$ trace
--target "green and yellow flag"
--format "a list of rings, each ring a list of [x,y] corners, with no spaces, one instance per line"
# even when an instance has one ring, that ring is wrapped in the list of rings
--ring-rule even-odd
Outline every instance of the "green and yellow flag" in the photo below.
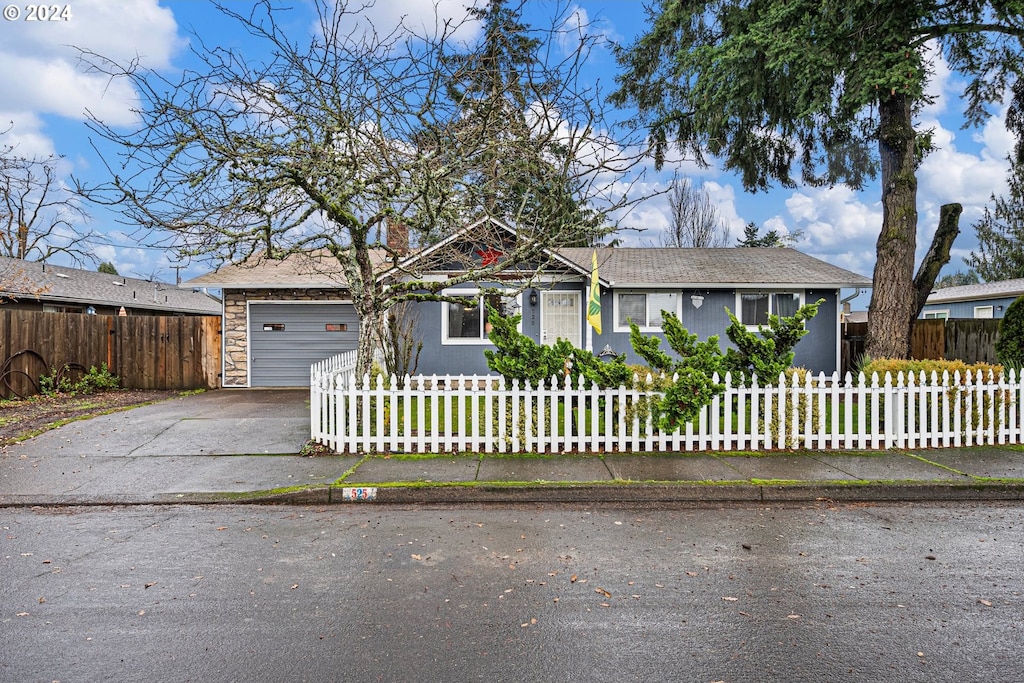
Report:
[[[599,336],[601,333],[601,310],[600,291],[598,275],[598,261],[595,249],[592,255],[592,271],[587,312],[587,320]]]

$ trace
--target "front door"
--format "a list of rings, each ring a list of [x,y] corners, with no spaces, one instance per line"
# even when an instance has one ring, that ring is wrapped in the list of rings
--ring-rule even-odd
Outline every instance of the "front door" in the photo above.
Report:
[[[552,345],[559,338],[568,340],[576,347],[581,347],[581,337],[582,319],[581,304],[582,298],[580,292],[562,291],[541,292],[541,344]]]

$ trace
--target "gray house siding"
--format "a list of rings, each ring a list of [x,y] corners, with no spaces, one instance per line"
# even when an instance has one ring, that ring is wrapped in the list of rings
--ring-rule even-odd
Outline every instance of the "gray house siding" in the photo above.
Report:
[[[928,304],[922,309],[921,318],[932,317],[929,313],[935,313],[948,312],[947,318],[966,318],[970,319],[976,317],[975,308],[992,306],[992,317],[998,319],[1003,317],[1007,308],[1012,304],[1016,297],[1009,297],[997,297],[968,301]]]
[[[932,291],[919,317],[940,317],[968,319],[987,318],[999,319],[1004,317],[1006,310],[1019,296],[1024,295],[1024,279],[1012,279],[998,281],[942,288]],[[976,311],[976,309],[990,306],[991,310]]]
[[[839,370],[838,345],[838,292],[834,290],[807,290],[805,298],[806,303],[813,303],[819,299],[826,299],[818,308],[817,315],[807,323],[808,334],[799,341],[795,348],[794,366],[806,368],[816,373],[821,372],[828,374]]]
[[[443,314],[446,304],[439,302],[421,302],[415,305],[415,329],[418,336],[424,342],[416,372],[428,375],[491,374],[483,352],[487,349],[495,349],[494,345],[488,342],[454,344],[445,342],[443,335]],[[583,283],[558,283],[548,288],[528,288],[519,296],[522,332],[534,340],[540,338],[540,304],[530,304],[530,291],[552,290],[581,292],[581,298],[586,296]],[[489,287],[508,288],[516,285],[507,283],[488,283],[482,287],[474,285],[462,285],[454,289],[471,291]]]
[[[837,309],[838,293],[834,290],[806,290],[804,301],[812,303],[822,297],[826,301],[819,307],[817,316],[807,324],[809,333],[802,338],[795,348],[794,365],[818,372],[832,373],[838,369],[837,348]],[[735,347],[724,333],[731,322],[725,310],[736,312],[736,290],[713,290],[699,292],[705,298],[699,310],[693,306],[690,300],[693,290],[683,290],[680,320],[687,330],[704,340],[718,334],[720,347],[724,350]],[[602,327],[604,334],[594,337],[594,353],[599,353],[607,343],[615,353],[627,353],[627,363],[644,364],[643,360],[633,352],[628,331],[617,332],[614,325],[613,292],[602,295]],[[660,349],[669,350],[663,333],[657,332],[644,332],[663,340]]]
[[[730,343],[724,336],[729,323],[726,307],[747,321],[763,320],[768,312],[790,313],[795,308],[792,293],[800,292],[803,302],[826,298],[816,318],[809,323],[811,333],[797,344],[795,364],[816,371],[833,372],[838,364],[839,339],[838,310],[839,289],[871,287],[870,279],[795,250],[784,248],[661,249],[621,247],[559,248],[546,254],[543,268],[509,268],[494,277],[493,287],[462,284],[451,289],[476,290],[475,296],[490,296],[492,289],[518,290],[527,278],[539,274],[539,282],[524,289],[510,302],[506,296],[493,301],[510,313],[521,313],[521,330],[536,342],[561,336],[599,355],[606,349],[638,364],[640,360],[632,350],[625,318],[637,319],[643,333],[662,337],[657,311],[666,306],[678,314],[686,328],[703,340],[717,334],[723,347]],[[224,386],[250,386],[262,374],[250,366],[253,337],[279,338],[295,324],[269,320],[270,331],[249,329],[249,302],[347,300],[345,280],[332,257],[321,251],[276,260],[257,258],[254,263],[233,264],[185,284],[196,287],[214,287],[224,290]],[[459,305],[435,301],[410,304],[415,336],[424,343],[414,372],[426,374],[489,374],[483,351],[493,347],[487,337],[486,320],[479,303]],[[518,239],[513,228],[494,219],[483,219],[394,266],[382,251],[375,259],[383,285],[419,271],[441,279],[451,267],[464,274],[464,264],[430,260],[445,257],[440,248],[480,249],[477,233],[487,221],[487,244]],[[595,254],[600,273],[603,334],[596,334],[586,321],[586,305]],[[983,294],[1007,295],[1007,283]],[[267,354],[257,348],[254,355],[257,366]],[[271,358],[281,348],[271,347]]]
[[[424,341],[417,372],[425,374],[489,374],[483,350],[495,348],[487,342],[469,344],[443,344],[442,302],[421,302],[416,309],[416,331]],[[808,323],[809,333],[796,345],[794,365],[829,374],[838,369],[837,346],[838,323],[837,318],[838,292],[834,290],[805,290],[804,302],[813,302],[822,297],[826,301],[819,307],[817,316]],[[694,290],[679,291],[681,298],[681,321],[686,328],[703,340],[718,334],[722,350],[733,346],[724,333],[730,322],[724,308],[736,312],[736,290],[702,290],[703,302],[699,309],[692,305],[690,298]],[[602,335],[591,332],[594,353],[599,354],[607,346],[617,354],[625,353],[629,364],[644,364],[643,360],[635,354],[630,343],[628,330],[616,330],[615,289],[602,291]],[[529,289],[522,294],[522,332],[537,341],[540,335],[540,305],[529,303]],[[550,288],[559,291],[577,291],[586,298],[586,283],[560,283]],[[581,321],[584,346],[587,333],[585,313],[581,311]],[[669,351],[661,332],[644,332],[663,339],[661,348]],[[461,289],[476,289],[469,285]]]

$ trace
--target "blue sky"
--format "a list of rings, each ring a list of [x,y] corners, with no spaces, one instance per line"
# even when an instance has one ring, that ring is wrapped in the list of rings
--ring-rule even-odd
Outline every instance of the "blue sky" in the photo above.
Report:
[[[82,47],[124,61],[138,56],[144,65],[173,75],[189,64],[193,30],[208,44],[256,50],[250,39],[206,2],[73,0],[69,21],[39,22],[0,20],[0,131],[13,124],[0,143],[15,144],[20,155],[63,155],[62,173],[89,181],[101,180],[105,171],[88,138],[84,113],[87,109],[109,123],[129,125],[134,93],[122,83],[112,83],[86,71],[72,46]],[[747,222],[803,236],[793,245],[800,250],[870,277],[881,216],[877,183],[857,193],[844,187],[779,189],[759,194],[745,193],[737,178],[714,167],[702,168],[681,159],[659,174],[648,164],[644,181],[651,189],[664,188],[675,170],[704,187],[738,238]],[[981,129],[961,130],[959,94],[963,87],[936,56],[931,91],[937,100],[921,116],[919,126],[934,129],[937,150],[923,162],[919,174],[919,256],[928,245],[942,204],[957,201],[966,207],[951,262],[944,272],[967,269],[961,261],[976,245],[972,223],[978,220],[991,194],[1005,192],[1006,156],[1014,141],[1002,124],[1004,107],[996,107],[995,116]],[[92,252],[101,260],[112,261],[122,274],[174,281],[176,265],[182,265],[184,280],[209,270],[207,264],[179,264],[171,253],[140,247],[111,213],[88,205],[91,221],[84,229],[102,235]],[[550,17],[558,8],[609,40],[627,44],[644,31],[646,16],[641,3],[592,0],[559,3],[531,0],[524,20],[538,26],[548,26]],[[626,244],[656,246],[668,223],[666,198],[652,197],[620,219]],[[403,19],[411,25],[433,25],[435,3],[425,0],[379,0],[364,12],[379,30]],[[586,66],[586,75],[608,92],[614,87],[615,63],[608,48],[595,49]],[[315,16],[307,0],[290,0],[285,23],[297,34],[311,29]],[[441,16],[464,16],[464,6],[472,0],[443,0],[437,4]],[[475,28],[468,26],[460,37],[472,41]],[[247,3],[237,2],[231,6],[241,11]]]

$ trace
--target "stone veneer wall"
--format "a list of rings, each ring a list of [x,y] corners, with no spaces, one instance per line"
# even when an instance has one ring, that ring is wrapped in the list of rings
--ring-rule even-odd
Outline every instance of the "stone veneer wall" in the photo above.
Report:
[[[326,299],[337,300],[343,292],[339,290],[313,290],[314,294],[302,289],[250,289],[246,290],[224,290],[224,317],[223,326],[224,352],[223,356],[224,368],[222,387],[247,387],[249,382],[247,358],[248,343],[247,334],[247,301],[310,301]]]

